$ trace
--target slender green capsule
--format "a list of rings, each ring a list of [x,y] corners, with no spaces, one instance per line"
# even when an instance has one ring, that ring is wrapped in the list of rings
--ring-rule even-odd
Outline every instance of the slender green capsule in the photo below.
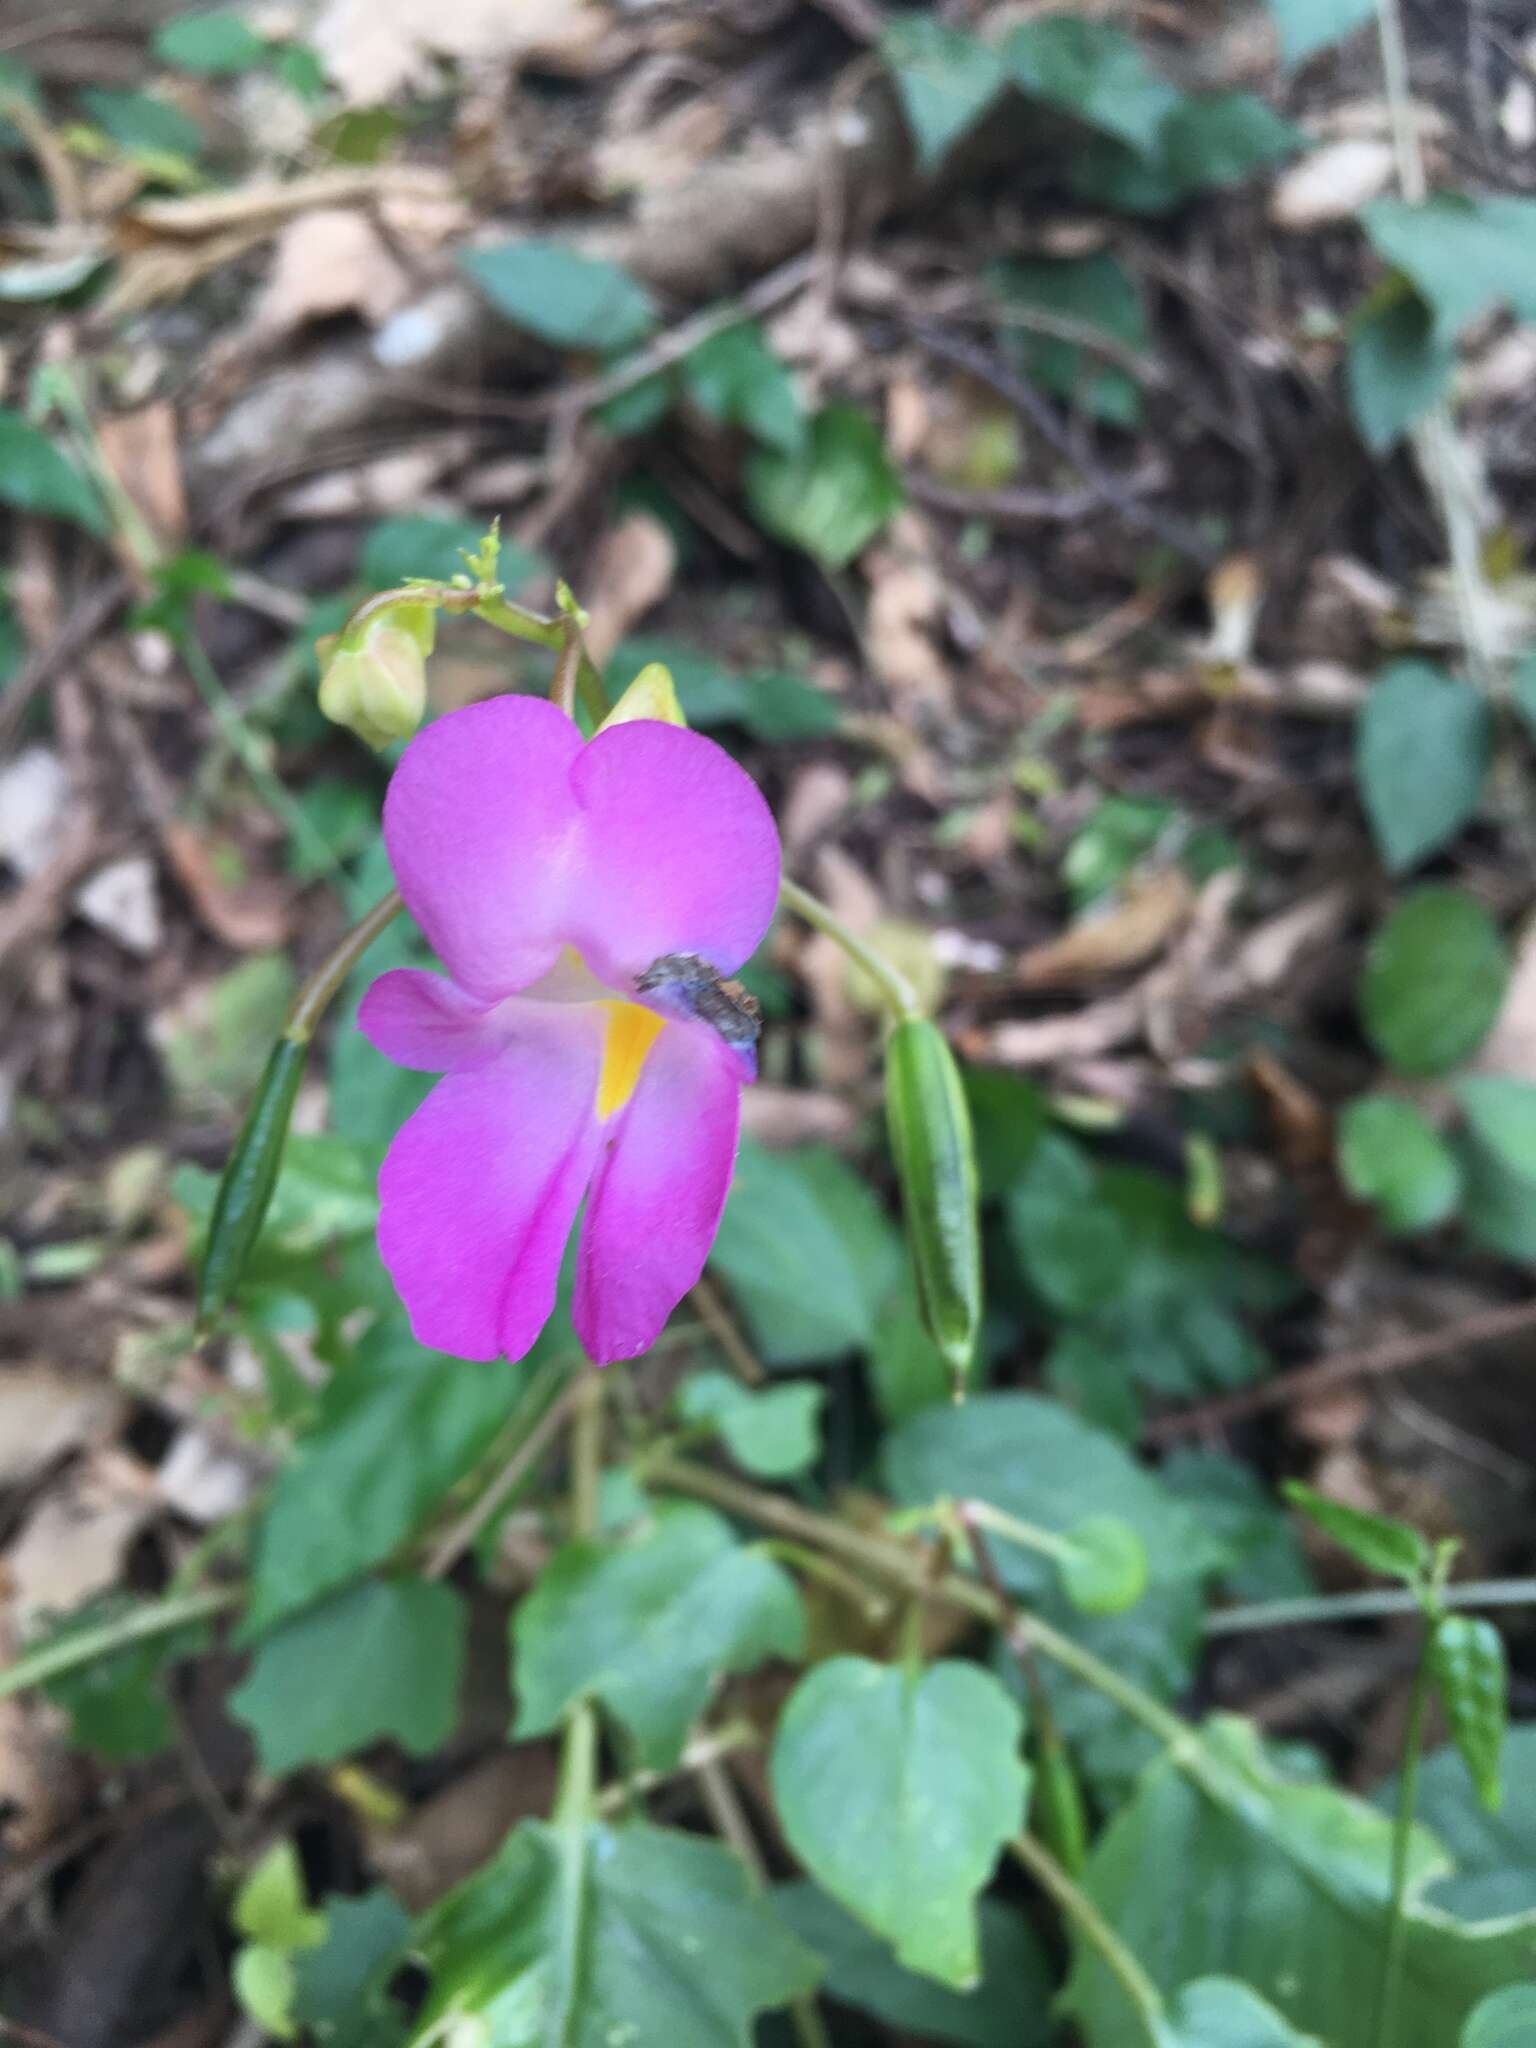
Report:
[[[894,1025],[886,1044],[886,1104],[920,1306],[927,1329],[949,1365],[958,1395],[971,1359],[981,1315],[981,1268],[978,1217],[978,1178],[969,1112],[958,1070],[945,1038],[929,1019],[907,1015]]]
[[[1431,1647],[1431,1664],[1454,1742],[1466,1765],[1481,1804],[1489,1811],[1496,1811],[1502,1802],[1500,1759],[1507,1717],[1507,1669],[1504,1645],[1497,1629],[1488,1621],[1458,1614],[1442,1615],[1434,1625]]]
[[[197,1306],[199,1328],[204,1328],[219,1314],[233,1295],[265,1217],[275,1183],[307,1053],[307,1043],[285,1035],[275,1045],[218,1187],[199,1279]]]
[[[1080,1878],[1086,1866],[1088,1846],[1087,1824],[1080,1784],[1073,1763],[1059,1736],[1053,1732],[1048,1739],[1042,1738],[1035,1751],[1031,1817],[1033,1831],[1071,1877]]]

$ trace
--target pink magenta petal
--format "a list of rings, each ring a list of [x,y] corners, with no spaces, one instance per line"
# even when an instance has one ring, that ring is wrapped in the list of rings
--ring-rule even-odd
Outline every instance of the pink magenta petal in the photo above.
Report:
[[[409,1312],[414,1334],[422,1345],[468,1359],[519,1358],[528,1350],[552,1312],[562,1252],[598,1154],[601,1132],[593,1113],[605,1023],[598,1009],[520,1004],[514,1041],[496,1060],[445,1077],[396,1135],[380,1171],[379,1251]]]
[[[496,1008],[464,993],[443,976],[417,969],[394,969],[378,977],[364,995],[357,1018],[357,1026],[376,1049],[399,1066],[428,1072],[447,1073],[482,1064],[506,1048],[507,1034],[494,1028]]]
[[[601,731],[583,750],[572,767],[572,787],[583,812],[584,870],[581,888],[570,897],[570,935],[595,971],[616,986],[628,983],[663,954],[698,953],[721,973],[731,973],[752,954],[773,917],[780,879],[779,838],[767,803],[751,778],[717,745],[693,731],[657,722],[635,721]]]
[[[601,1364],[637,1356],[655,1341],[672,1309],[701,1275],[728,1193],[737,1150],[741,1084],[740,1070],[730,1053],[705,1026],[678,1024],[664,1029],[648,1057],[633,1099],[612,1127],[612,1140],[597,1169],[582,1227],[573,1315],[577,1335],[590,1355]]]
[[[465,707],[427,726],[407,747],[391,779],[384,806],[383,831],[392,868],[407,906],[458,986],[473,995],[493,999],[527,986],[551,967],[568,935],[564,908],[581,855],[577,805],[571,789],[571,770],[582,745],[573,722],[547,700],[509,696]]]

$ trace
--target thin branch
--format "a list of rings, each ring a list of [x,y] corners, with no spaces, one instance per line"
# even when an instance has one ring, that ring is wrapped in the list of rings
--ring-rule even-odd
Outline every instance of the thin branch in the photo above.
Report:
[[[1440,1360],[1461,1365],[1471,1361],[1453,1359],[1453,1354],[1536,1330],[1536,1300],[1491,1309],[1433,1332],[1388,1341],[1376,1346],[1320,1359],[1246,1389],[1152,1421],[1143,1432],[1143,1441],[1156,1445],[1206,1430],[1217,1429],[1275,1407],[1288,1407],[1363,1379],[1411,1369]]]

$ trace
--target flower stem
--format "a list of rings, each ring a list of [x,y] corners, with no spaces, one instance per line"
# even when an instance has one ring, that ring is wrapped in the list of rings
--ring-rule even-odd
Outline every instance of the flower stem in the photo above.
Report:
[[[784,907],[834,940],[871,979],[896,1018],[922,1015],[915,990],[902,972],[869,946],[828,906],[786,877],[781,881],[780,900]]]
[[[1135,2012],[1151,2048],[1160,2048],[1164,2038],[1165,2005],[1157,1988],[1140,1963],[1083,1890],[1073,1881],[1056,1861],[1030,1834],[1020,1834],[1008,1845],[1016,1860],[1032,1875],[1115,1978]]]
[[[570,1531],[577,1540],[591,1539],[597,1532],[603,1444],[603,1376],[600,1368],[584,1367],[573,1387],[570,1481]]]
[[[1426,1619],[1404,1736],[1398,1800],[1394,1819],[1391,1856],[1391,1891],[1373,2034],[1374,2048],[1389,2048],[1394,2038],[1394,2017],[1406,1930],[1406,1901],[1418,1778],[1430,1681],[1430,1647],[1434,1625]]]
[[[282,1035],[297,1043],[308,1043],[336,993],[368,948],[404,906],[400,891],[392,889],[351,928],[305,981],[292,1004]]]

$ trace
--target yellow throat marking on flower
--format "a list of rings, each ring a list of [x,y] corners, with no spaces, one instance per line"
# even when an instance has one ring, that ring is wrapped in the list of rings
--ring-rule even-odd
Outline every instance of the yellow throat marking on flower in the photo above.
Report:
[[[595,1108],[599,1121],[606,1121],[628,1104],[639,1081],[644,1062],[666,1020],[640,1005],[621,1001],[603,1002],[607,1020]]]

